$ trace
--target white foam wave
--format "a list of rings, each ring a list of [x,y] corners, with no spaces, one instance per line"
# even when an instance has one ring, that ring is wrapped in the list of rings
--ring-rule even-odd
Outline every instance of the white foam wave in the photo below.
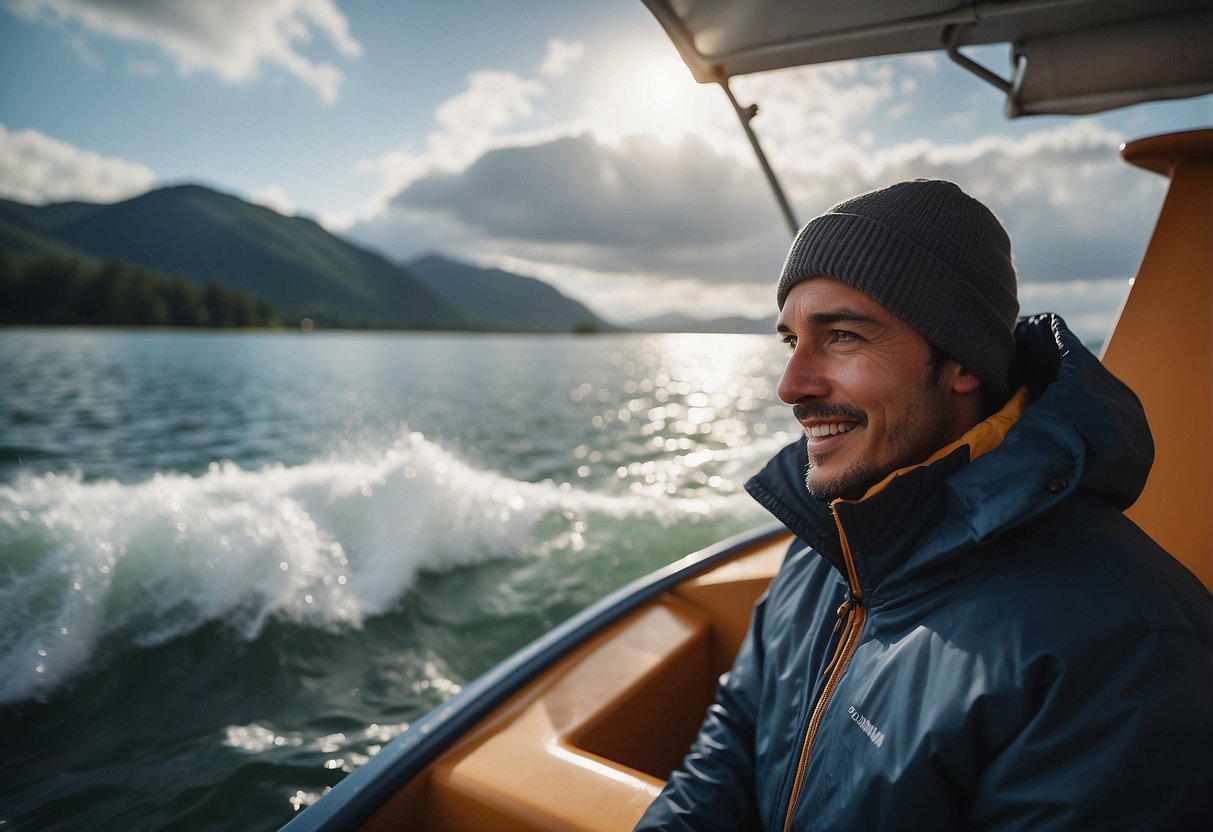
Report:
[[[520,482],[497,472],[476,470],[417,433],[409,433],[376,459],[361,461],[325,460],[292,467],[278,465],[248,472],[231,463],[215,464],[202,476],[163,474],[141,483],[97,482],[48,474],[0,486],[0,703],[44,696],[85,667],[100,638],[119,633],[138,645],[155,645],[216,620],[253,639],[272,615],[319,627],[354,627],[396,605],[422,569],[446,569],[491,558],[545,554],[555,547],[579,547],[592,517],[651,518],[664,525],[707,515],[731,498],[680,499],[650,495],[595,494],[566,484]]]

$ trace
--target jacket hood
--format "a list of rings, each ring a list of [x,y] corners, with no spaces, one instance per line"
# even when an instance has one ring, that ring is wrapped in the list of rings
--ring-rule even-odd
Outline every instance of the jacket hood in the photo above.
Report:
[[[841,569],[841,547],[834,514],[846,529],[862,582],[869,590],[893,575],[909,578],[942,566],[949,557],[977,543],[987,543],[1081,491],[1109,502],[1122,510],[1132,504],[1141,492],[1153,460],[1153,445],[1143,408],[1133,392],[1109,372],[1056,315],[1046,314],[1022,319],[1016,327],[1016,358],[1011,377],[1027,390],[1030,403],[996,448],[972,460],[964,442],[954,451],[899,473],[886,487],[857,501],[837,501],[830,507],[814,499],[806,489],[807,456],[803,437],[779,453],[746,485],[748,491],[794,533]],[[905,561],[912,548],[913,562]]]
[[[1154,445],[1143,406],[1132,390],[1107,370],[1055,314],[1043,314],[1021,320],[1016,329],[1017,352],[1014,368],[1020,382],[1028,387],[1033,403],[1008,439],[1020,431],[1027,435],[1050,436],[1073,456],[1078,489],[1107,500],[1123,512],[1142,494],[1154,457]]]

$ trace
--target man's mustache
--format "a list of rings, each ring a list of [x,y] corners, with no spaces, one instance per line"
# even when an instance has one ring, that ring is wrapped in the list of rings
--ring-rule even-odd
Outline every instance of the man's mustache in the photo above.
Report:
[[[815,402],[810,404],[797,403],[792,406],[792,412],[797,421],[822,420],[836,419],[854,422],[861,426],[866,425],[866,414],[859,409],[835,403]]]

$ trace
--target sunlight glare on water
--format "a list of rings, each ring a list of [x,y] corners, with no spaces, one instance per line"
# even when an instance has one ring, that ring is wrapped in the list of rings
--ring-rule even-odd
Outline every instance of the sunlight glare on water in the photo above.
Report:
[[[779,364],[766,343],[749,336],[711,336],[674,334],[653,336],[638,342],[634,351],[612,351],[609,361],[620,368],[624,377],[621,390],[595,389],[584,383],[570,393],[574,401],[596,399],[605,406],[591,420],[599,430],[617,429],[642,443],[642,451],[632,460],[617,467],[614,474],[633,493],[674,493],[705,488],[730,494],[742,487],[735,462],[751,458],[755,441],[772,449],[788,441],[786,409],[775,402],[770,431],[767,421],[753,418],[754,412],[770,407],[775,396],[770,379],[779,372]],[[601,461],[604,452],[591,450],[587,443],[576,450],[591,464]],[[578,468],[579,476],[590,477],[590,464]]]

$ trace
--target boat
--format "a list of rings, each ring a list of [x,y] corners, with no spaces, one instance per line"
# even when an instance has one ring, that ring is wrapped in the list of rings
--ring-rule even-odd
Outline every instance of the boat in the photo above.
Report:
[[[690,745],[721,673],[728,668],[747,628],[750,609],[779,567],[791,536],[775,523],[691,554],[599,601],[509,657],[397,737],[284,827],[287,832],[310,830],[630,830]],[[1085,114],[1140,102],[1213,93],[1213,6],[1206,0],[905,0],[851,3],[705,0],[644,0],[699,83],[719,83],[736,110],[793,233],[798,226],[750,123],[756,110],[738,104],[728,80],[740,74],[853,58],[927,51],[942,51],[966,71],[975,72],[1005,95],[1009,118],[1036,113]],[[1156,228],[1101,359],[1142,397],[1156,442],[1156,460],[1144,494],[1127,514],[1213,589],[1213,381],[1213,128],[1144,138],[1121,148],[1125,161],[1171,180]],[[1013,72],[1005,79],[961,53],[966,45],[1009,43]],[[1158,334],[1183,361],[1158,361]]]

